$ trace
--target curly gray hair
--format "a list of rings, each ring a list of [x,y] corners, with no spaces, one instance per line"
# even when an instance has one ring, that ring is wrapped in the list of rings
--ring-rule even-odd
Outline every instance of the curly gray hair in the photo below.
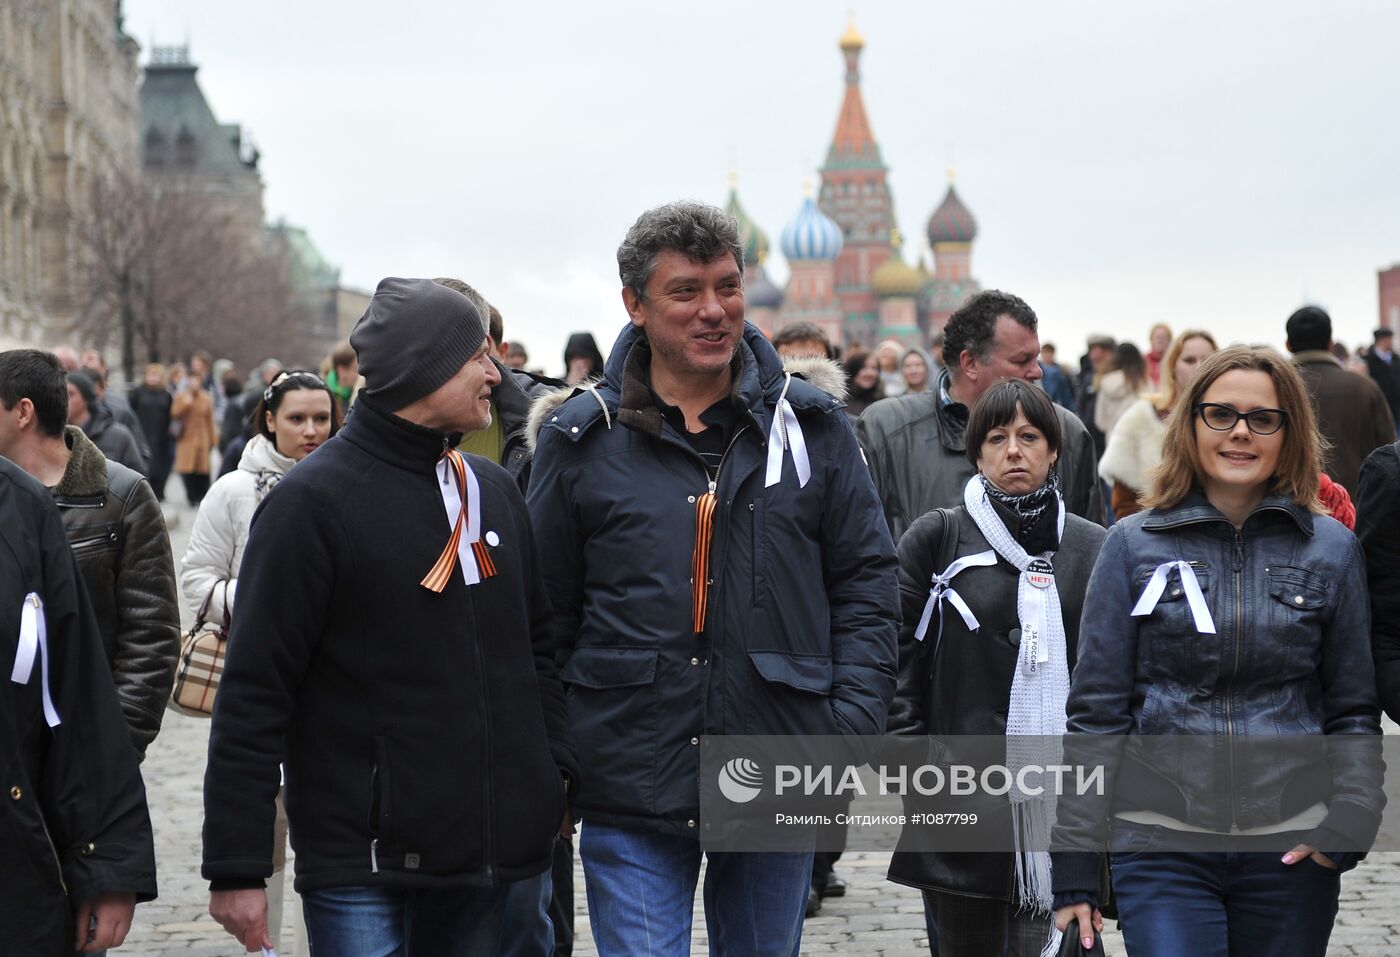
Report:
[[[677,250],[696,263],[710,263],[727,253],[731,253],[741,274],[744,268],[744,253],[735,219],[719,208],[692,201],[680,201],[656,207],[643,213],[629,230],[617,252],[620,277],[625,287],[630,288],[640,300],[646,299],[646,287],[655,269],[657,256],[664,250]]]

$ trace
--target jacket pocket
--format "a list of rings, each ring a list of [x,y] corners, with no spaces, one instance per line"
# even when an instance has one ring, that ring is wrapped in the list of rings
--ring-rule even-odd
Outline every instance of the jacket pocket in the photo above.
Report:
[[[654,683],[659,650],[642,648],[577,648],[560,674],[565,684],[596,690],[642,686]]]
[[[798,654],[775,651],[748,651],[749,658],[762,681],[755,684],[747,695],[745,727],[731,733],[766,734],[809,734],[838,735],[842,733],[832,708],[830,694],[833,678],[833,665],[829,655]]]
[[[1327,602],[1327,582],[1318,575],[1302,567],[1270,564],[1265,570],[1269,595],[1267,618],[1275,644],[1287,658],[1287,677],[1312,673],[1318,664]]]
[[[1215,636],[1198,632],[1195,616],[1180,571],[1172,570],[1166,586],[1149,616],[1141,619],[1145,670],[1152,676],[1166,676],[1176,681],[1196,679],[1191,669],[1198,663],[1214,656],[1213,647],[1200,647],[1201,643],[1213,641]],[[1192,569],[1207,606],[1211,605],[1212,573],[1209,565],[1199,562],[1190,562]],[[1135,595],[1141,595],[1152,578],[1154,570],[1139,573]]]
[[[772,651],[750,651],[749,656],[755,667],[766,682],[782,684],[798,691],[824,695],[829,694],[832,683],[832,663],[829,656],[796,654]]]

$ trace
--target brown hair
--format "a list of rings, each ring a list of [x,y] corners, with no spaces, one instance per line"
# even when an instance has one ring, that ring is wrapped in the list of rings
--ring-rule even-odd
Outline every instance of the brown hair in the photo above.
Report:
[[[1206,359],[1174,405],[1164,441],[1162,461],[1151,474],[1151,491],[1142,501],[1145,508],[1172,508],[1182,501],[1199,478],[1195,407],[1214,382],[1227,372],[1240,370],[1265,372],[1272,379],[1281,409],[1285,412],[1284,438],[1271,490],[1314,512],[1327,514],[1318,497],[1319,477],[1325,441],[1320,437],[1309,395],[1292,362],[1272,349],[1235,346],[1217,352]]]
[[[1004,380],[986,390],[974,403],[965,432],[965,447],[967,459],[976,467],[983,443],[993,429],[1009,425],[1015,420],[1018,406],[1024,414],[1026,420],[1044,436],[1049,448],[1058,455],[1062,444],[1061,425],[1053,403],[1045,391],[1023,379],[1014,378]]]
[[[1161,364],[1161,391],[1153,400],[1156,408],[1163,411],[1171,409],[1177,397],[1177,386],[1175,380],[1174,367],[1180,356],[1186,342],[1192,339],[1203,339],[1209,343],[1213,351],[1219,351],[1218,344],[1210,332],[1197,329],[1187,329],[1174,339],[1165,354]]]

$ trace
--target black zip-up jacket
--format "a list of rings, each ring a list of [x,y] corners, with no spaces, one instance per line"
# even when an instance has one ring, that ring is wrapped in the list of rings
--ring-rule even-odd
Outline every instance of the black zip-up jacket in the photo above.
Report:
[[[1372,606],[1373,652],[1381,705],[1392,720],[1400,721],[1400,443],[1393,443],[1372,452],[1361,467],[1356,501],[1357,515],[1356,532],[1365,549]]]
[[[64,437],[70,449],[70,462],[53,494],[70,545],[77,559],[98,624],[116,688],[136,749],[141,756],[159,732],[174,679],[174,671],[180,647],[180,619],[171,547],[164,517],[148,482],[133,470],[107,459],[79,428],[67,426]]]
[[[256,511],[240,571],[237,609],[213,721],[205,786],[204,877],[223,886],[247,886],[271,874],[274,803],[280,760],[286,759],[286,805],[297,856],[297,890],[358,885],[492,885],[528,877],[547,869],[566,803],[561,772],[577,780],[549,628],[550,609],[523,500],[506,472],[483,458],[467,456],[481,487],[482,538],[498,573],[469,588],[457,569],[440,595],[419,584],[448,542],[450,531],[434,468],[443,449],[459,439],[390,416],[362,395],[344,429],[279,482]]]
[[[1135,757],[1135,771],[1118,782],[1110,769],[1105,799],[1061,802],[1056,846],[1087,846],[1078,838],[1101,832],[1116,811],[1144,809],[1219,832],[1276,824],[1322,801],[1328,814],[1307,842],[1325,853],[1367,848],[1376,835],[1384,803],[1379,746],[1337,748],[1319,762],[1300,758],[1307,744],[1262,762],[1259,741],[1272,736],[1380,735],[1379,712],[1370,645],[1370,618],[1363,551],[1352,533],[1330,517],[1315,515],[1281,496],[1266,497],[1238,530],[1196,489],[1175,507],[1131,515],[1110,529],[1089,584],[1067,714],[1071,735],[1153,737]],[[1216,634],[1198,633],[1179,571],[1171,571],[1167,588],[1149,616],[1129,615],[1158,565],[1170,561],[1190,561],[1215,625]],[[1097,867],[1096,860],[1071,853],[1055,859],[1054,883],[1057,893],[1096,886],[1084,867]],[[1231,787],[1236,749],[1228,738],[1253,738],[1249,789]],[[1170,744],[1176,735],[1221,736],[1225,743],[1201,761],[1202,750]],[[1089,738],[1075,747],[1093,748]]]
[[[141,902],[156,896],[154,847],[143,782],[113,686],[95,620],[49,491],[6,459],[0,458],[0,695],[0,952],[31,957],[69,957],[73,952],[72,906],[108,892],[133,892]],[[48,727],[42,705],[42,668],[37,658],[27,684],[12,682],[24,601],[31,592],[39,596],[47,629],[48,681],[60,724]]]
[[[560,404],[542,400],[531,414],[540,427],[529,500],[552,597],[570,718],[586,771],[576,804],[585,820],[698,836],[700,736],[710,734],[883,734],[896,679],[898,598],[895,556],[874,489],[840,401],[807,381],[791,377],[762,333],[748,324],[735,359],[732,395],[737,426],[712,484],[702,459],[661,413],[649,388],[650,348],[630,324],[615,343],[603,383]],[[810,481],[800,488],[791,451],[784,454],[780,482],[765,486],[772,418],[783,388],[803,433],[811,467]],[[702,633],[694,631],[692,579],[697,539],[697,500],[711,489],[717,496],[708,564],[711,587]]]

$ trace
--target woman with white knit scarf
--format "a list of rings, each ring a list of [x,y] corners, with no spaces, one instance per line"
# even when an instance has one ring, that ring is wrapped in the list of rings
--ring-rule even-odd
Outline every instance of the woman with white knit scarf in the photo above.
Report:
[[[902,607],[899,684],[888,727],[893,734],[1007,735],[1007,766],[1026,764],[1044,739],[1062,734],[1083,598],[1105,530],[1064,510],[1055,467],[1062,441],[1058,417],[1045,392],[1017,378],[993,386],[973,405],[966,433],[967,454],[979,471],[967,484],[961,506],[929,512],[910,527],[899,544]],[[921,888],[937,925],[938,953],[946,957],[1020,957],[1040,954],[1052,932],[1048,840],[1053,808],[1049,800],[1013,789],[1007,795],[980,798],[979,821],[992,822],[1015,852],[952,853],[905,849],[894,854],[889,879]]]

